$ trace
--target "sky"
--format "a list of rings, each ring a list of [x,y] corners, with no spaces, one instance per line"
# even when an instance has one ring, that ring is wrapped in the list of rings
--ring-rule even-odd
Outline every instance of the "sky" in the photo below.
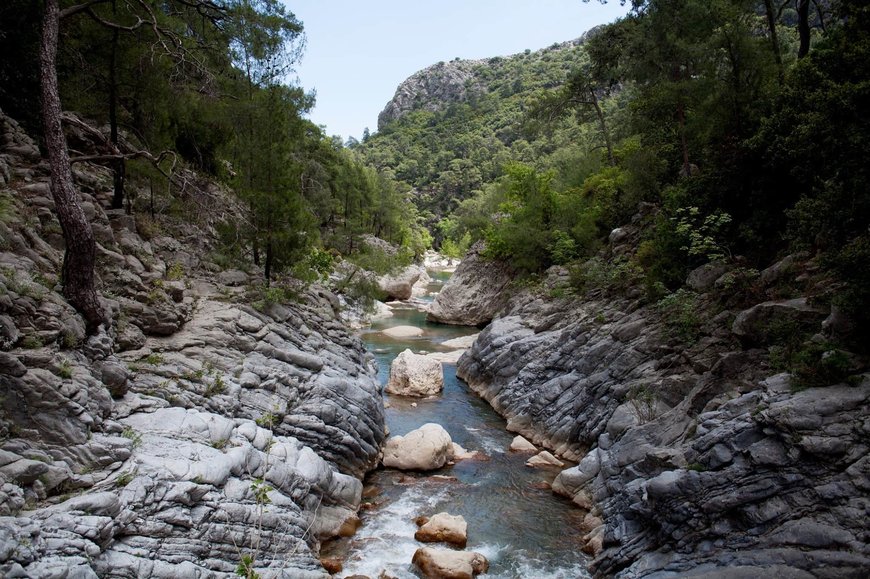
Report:
[[[364,128],[377,131],[377,115],[392,97],[399,84],[414,73],[435,63],[456,58],[476,59],[515,54],[528,49],[535,50],[576,38],[594,26],[612,21],[628,11],[615,0],[603,5],[594,0],[477,0],[282,0],[304,25],[307,45],[301,61],[296,67],[299,84],[307,90],[315,89],[317,103],[310,115],[311,120],[326,127],[327,135],[361,138]]]

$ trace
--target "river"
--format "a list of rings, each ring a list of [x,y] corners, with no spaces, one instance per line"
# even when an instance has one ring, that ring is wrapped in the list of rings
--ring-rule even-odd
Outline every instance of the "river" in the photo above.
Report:
[[[483,553],[491,563],[487,577],[498,578],[572,579],[589,576],[585,569],[588,559],[581,553],[578,532],[584,513],[548,489],[558,470],[535,469],[524,466],[530,455],[508,451],[513,435],[505,430],[506,422],[456,377],[456,366],[444,363],[445,386],[442,395],[426,399],[410,399],[386,395],[386,421],[392,435],[402,435],[430,421],[442,424],[454,441],[469,450],[483,452],[487,460],[465,460],[431,473],[412,473],[380,468],[367,477],[361,516],[363,524],[353,537],[328,548],[345,559],[343,577],[358,574],[372,577],[416,578],[411,558],[422,544],[414,540],[415,518],[442,512],[463,516],[468,524],[468,550]],[[444,350],[442,342],[479,331],[473,328],[429,324],[423,312],[412,306],[394,308],[394,317],[378,322],[362,333],[362,340],[378,360],[381,383],[386,384],[392,359],[407,347],[418,353]],[[424,329],[423,337],[392,339],[380,333],[386,327],[410,325]],[[449,275],[430,271],[434,279],[422,301],[430,301]]]

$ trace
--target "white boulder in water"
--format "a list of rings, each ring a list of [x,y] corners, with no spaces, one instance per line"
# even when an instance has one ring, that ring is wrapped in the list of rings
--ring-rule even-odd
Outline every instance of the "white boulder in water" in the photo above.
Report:
[[[421,397],[430,396],[438,393],[443,389],[444,383],[443,372],[441,363],[426,356],[414,354],[411,350],[406,349],[397,356],[392,362],[389,379],[386,389],[387,393],[405,396],[414,396]]]
[[[382,330],[382,333],[387,336],[393,338],[399,338],[418,337],[423,335],[423,330],[419,327],[403,325],[404,326],[395,326]]]
[[[467,524],[465,520],[462,516],[454,515],[447,513],[438,513],[428,519],[422,519],[420,528],[416,532],[414,538],[421,542],[444,542],[462,548],[466,547],[467,539]]]
[[[428,423],[402,436],[394,436],[387,439],[383,449],[383,466],[403,470],[414,470],[423,471],[434,470],[442,467],[453,459],[454,450],[450,436],[442,426],[434,423]]]
[[[471,579],[478,574],[485,573],[490,568],[487,560],[481,553],[424,547],[416,551],[411,562],[420,569],[424,577],[434,579]]]
[[[518,452],[537,452],[537,449],[534,444],[533,444],[521,435],[517,435],[512,441],[510,445],[510,450]]]
[[[543,451],[532,457],[526,462],[526,466],[533,467],[563,467],[564,463],[549,452],[547,451]]]

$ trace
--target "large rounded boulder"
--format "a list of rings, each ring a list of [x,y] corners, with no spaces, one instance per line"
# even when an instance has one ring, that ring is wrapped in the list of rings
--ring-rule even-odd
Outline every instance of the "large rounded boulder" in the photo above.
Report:
[[[394,436],[387,439],[383,451],[383,466],[403,470],[412,470],[425,471],[439,469],[453,459],[453,447],[451,437],[442,426],[434,423],[428,423],[402,436]]]
[[[471,579],[478,574],[485,573],[490,568],[486,558],[481,553],[424,547],[417,550],[412,559],[412,563],[418,567],[424,577],[432,579]]]
[[[442,366],[440,362],[426,356],[414,354],[411,350],[406,349],[393,360],[391,367],[389,380],[386,387],[387,393],[396,395],[422,397],[438,394],[443,389],[444,383]]]

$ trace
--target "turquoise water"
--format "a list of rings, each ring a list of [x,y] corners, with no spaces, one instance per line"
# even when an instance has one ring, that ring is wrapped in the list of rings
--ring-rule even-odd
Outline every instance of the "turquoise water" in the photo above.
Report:
[[[468,550],[481,552],[490,560],[490,570],[486,577],[560,579],[587,577],[585,556],[580,552],[579,528],[585,513],[551,492],[548,487],[559,470],[530,469],[524,465],[529,456],[507,450],[514,435],[505,430],[505,421],[455,376],[455,365],[444,364],[445,387],[442,395],[427,399],[410,399],[385,395],[387,424],[392,434],[402,435],[426,423],[435,422],[444,426],[454,441],[469,450],[482,452],[486,459],[461,461],[431,473],[411,473],[379,468],[366,479],[366,507],[360,513],[363,525],[352,539],[331,546],[326,550],[345,558],[343,577],[356,574],[377,578],[383,573],[401,579],[417,577],[409,561],[421,544],[414,540],[415,518],[444,511],[464,517],[468,524]],[[362,339],[378,360],[382,384],[388,379],[390,361],[406,347],[418,353],[445,350],[440,344],[446,340],[475,333],[478,329],[425,323],[425,313],[406,307],[362,333]],[[379,333],[381,329],[408,324],[424,329],[423,337],[392,339]],[[447,275],[432,284],[430,291],[437,292]]]

